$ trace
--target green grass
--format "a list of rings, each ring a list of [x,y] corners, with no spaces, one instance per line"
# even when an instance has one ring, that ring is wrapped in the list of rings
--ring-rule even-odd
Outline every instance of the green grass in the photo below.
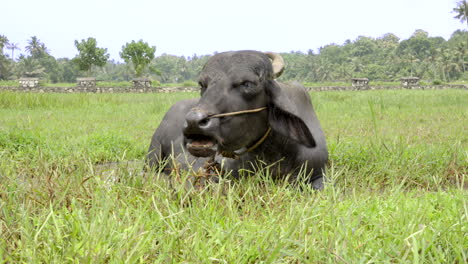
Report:
[[[42,87],[75,87],[76,85],[76,83],[53,83],[41,81],[40,80],[39,85]]]
[[[467,85],[468,83],[468,81],[466,80],[460,80],[456,81],[450,82],[450,84],[457,85]]]
[[[19,85],[17,80],[5,81],[7,80],[0,80],[0,87],[18,86]]]
[[[168,83],[160,84],[161,87],[197,87],[199,86],[197,82],[191,81],[186,81],[182,83]]]
[[[132,86],[132,82],[128,81],[115,82],[107,81],[99,81],[95,84],[99,87],[130,87]]]
[[[177,182],[171,187],[156,177],[140,174],[139,167],[122,163],[107,173],[100,172],[96,164],[143,159],[153,132],[172,103],[180,99],[195,97],[196,93],[148,94],[47,94],[0,92],[0,262],[51,263],[101,263],[105,262],[144,263],[375,263],[465,263],[467,258],[467,154],[466,119],[468,94],[465,90],[422,91],[414,90],[338,92],[311,93],[315,108],[326,134],[330,153],[330,163],[326,172],[330,182],[323,192],[314,192],[307,186],[290,186],[286,182],[269,180],[267,171],[260,171],[255,177],[233,181],[226,179],[199,190],[189,190]]]

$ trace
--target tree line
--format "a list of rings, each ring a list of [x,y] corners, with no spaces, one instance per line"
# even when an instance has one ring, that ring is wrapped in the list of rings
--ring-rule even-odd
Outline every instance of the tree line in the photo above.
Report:
[[[303,82],[323,82],[340,80],[345,81],[351,78],[367,77],[371,80],[391,81],[410,76],[427,80],[448,82],[458,80],[468,80],[467,68],[468,64],[468,31],[456,30],[447,41],[441,37],[430,37],[427,31],[417,30],[410,38],[403,40],[391,33],[375,38],[360,36],[353,41],[347,40],[342,44],[330,44],[322,47],[317,51],[281,53],[285,60],[287,69],[282,76],[282,80],[295,80]],[[76,78],[82,76],[95,76],[98,80],[115,81],[128,81],[136,77],[144,76],[161,83],[179,83],[196,80],[201,69],[211,55],[176,56],[167,54],[155,57],[154,55],[156,48],[142,41],[128,43],[122,47],[120,54],[125,63],[109,59],[107,49],[97,47],[97,41],[93,38],[74,42],[79,54],[74,58],[54,58],[47,47],[35,36],[31,37],[24,51],[17,60],[12,59],[15,51],[19,49],[17,44],[10,42],[6,36],[0,35],[0,80],[13,80],[22,77],[37,77],[53,83],[60,82],[75,82]]]
[[[459,30],[453,33],[449,40],[439,37],[429,37],[428,33],[422,30],[416,30],[409,39],[401,40],[395,35],[391,33],[386,34],[378,38],[373,38],[362,36],[353,41],[348,40],[342,45],[332,44],[321,47],[316,55],[312,50],[305,54],[292,52],[284,55],[285,60],[289,62],[289,67],[285,74],[286,79],[296,79],[304,81],[319,82],[364,77],[374,80],[390,81],[397,80],[402,77],[417,77],[427,80],[438,80],[447,82],[467,78],[466,71],[468,60],[468,32]]]
[[[456,30],[447,41],[441,37],[431,37],[425,30],[416,30],[409,39],[402,40],[394,34],[388,33],[378,38],[359,36],[353,41],[347,40],[342,44],[329,44],[320,48],[316,54],[314,51],[281,53],[285,60],[287,69],[281,78],[285,80],[294,80],[305,82],[347,81],[351,78],[367,77],[371,80],[394,81],[402,77],[417,77],[421,79],[442,82],[448,82],[458,80],[468,80],[467,68],[468,54],[468,32],[464,30]],[[93,38],[74,42],[79,54],[74,58],[54,58],[47,47],[35,36],[31,37],[23,53],[15,61],[14,52],[20,49],[17,43],[10,42],[7,36],[0,35],[0,80],[13,80],[22,77],[38,77],[50,82],[74,82],[78,76],[95,76],[98,80],[115,81],[128,81],[135,77],[143,76],[162,83],[179,83],[196,81],[198,74],[210,55],[177,56],[166,54],[155,57],[156,47],[142,41],[126,43],[119,54],[125,63],[109,59],[108,49],[97,47],[97,40]],[[460,0],[453,9],[454,18],[468,25],[468,0]],[[11,55],[4,49],[11,50]]]

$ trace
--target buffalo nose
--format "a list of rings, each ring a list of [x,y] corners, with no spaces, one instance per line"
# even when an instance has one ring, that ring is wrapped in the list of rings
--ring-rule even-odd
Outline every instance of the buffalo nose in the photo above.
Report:
[[[212,119],[208,118],[207,112],[192,110],[187,113],[186,117],[186,121],[184,125],[185,127],[183,128],[187,129],[204,130],[205,130],[211,127],[212,123]]]

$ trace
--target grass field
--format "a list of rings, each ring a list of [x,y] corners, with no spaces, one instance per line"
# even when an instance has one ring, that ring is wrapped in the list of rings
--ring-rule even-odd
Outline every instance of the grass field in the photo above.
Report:
[[[467,157],[468,92],[464,90],[393,90],[389,91],[323,92],[311,94],[315,108],[326,134],[330,153],[330,161],[327,171],[329,182],[323,192],[314,192],[307,185],[291,186],[284,182],[271,182],[266,171],[260,171],[255,177],[234,181],[224,179],[201,190],[188,190],[181,184],[169,188],[165,182],[153,177],[141,175],[138,168],[126,165],[123,161],[143,160],[153,132],[171,104],[177,100],[198,96],[190,93],[156,94],[41,94],[0,92],[0,262],[18,263],[466,263],[468,258]],[[112,173],[99,173],[96,164],[122,161]]]

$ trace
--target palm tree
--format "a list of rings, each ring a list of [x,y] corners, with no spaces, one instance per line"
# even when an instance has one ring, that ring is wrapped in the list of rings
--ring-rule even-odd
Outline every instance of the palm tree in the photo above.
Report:
[[[457,55],[458,65],[459,63],[461,70],[462,68],[463,73],[465,73],[465,56],[467,52],[466,51],[466,45],[463,43],[458,43],[455,49]]]
[[[457,63],[456,53],[454,51],[447,48],[443,49],[439,48],[438,50],[440,55],[437,59],[438,60],[438,64],[441,69],[443,80],[447,82],[450,82],[457,73],[461,71],[461,67]]]
[[[441,50],[440,48],[432,47],[427,51],[427,56],[425,60],[428,65],[429,63],[431,70],[432,68],[432,78],[435,79],[438,77],[437,71],[438,69],[438,63],[437,65],[438,60],[437,60],[440,55]]]
[[[0,35],[0,55],[4,54],[3,53],[3,49],[7,44],[8,46],[9,41],[7,37],[3,35]]]
[[[414,69],[415,65],[415,64],[419,64],[420,61],[416,55],[415,56],[412,52],[407,55],[407,61],[409,62],[410,66],[410,73],[411,77],[415,76],[413,75],[416,70]]]
[[[33,57],[40,57],[45,54],[48,54],[48,50],[45,45],[45,44],[40,41],[36,36],[32,36],[30,40],[29,39],[28,44],[25,48],[25,50],[29,52]]]
[[[329,81],[333,79],[333,73],[334,67],[328,59],[324,58],[320,58],[318,63],[318,67],[316,69],[316,73],[319,81]]]
[[[457,2],[457,7],[455,8],[453,8],[453,12],[457,14],[456,15],[454,18],[458,19],[463,23],[467,22],[467,27],[468,25],[468,3],[466,0],[462,0],[462,1]]]
[[[16,50],[20,50],[19,45],[18,47],[18,43],[12,43],[14,42],[10,43],[11,44],[7,45],[7,49],[9,49],[13,52],[12,53],[11,59],[14,60],[14,51]]]
[[[39,46],[40,46],[40,42],[38,38],[36,36],[32,36],[30,40],[29,39],[28,44],[25,48],[25,50],[29,52],[31,54],[37,50],[38,50]]]
[[[20,75],[20,76],[29,77],[40,77],[45,75],[46,71],[44,67],[40,64],[38,60],[35,59],[30,56],[26,57],[24,55],[20,55],[18,62],[18,71]]]
[[[49,51],[46,47],[45,44],[40,41],[36,36],[32,36],[30,40],[29,39],[28,44],[25,48],[26,51],[30,53],[32,57],[36,58],[40,58],[49,53]]]
[[[44,43],[40,43],[39,50],[42,54],[49,54],[50,50],[46,47]]]

